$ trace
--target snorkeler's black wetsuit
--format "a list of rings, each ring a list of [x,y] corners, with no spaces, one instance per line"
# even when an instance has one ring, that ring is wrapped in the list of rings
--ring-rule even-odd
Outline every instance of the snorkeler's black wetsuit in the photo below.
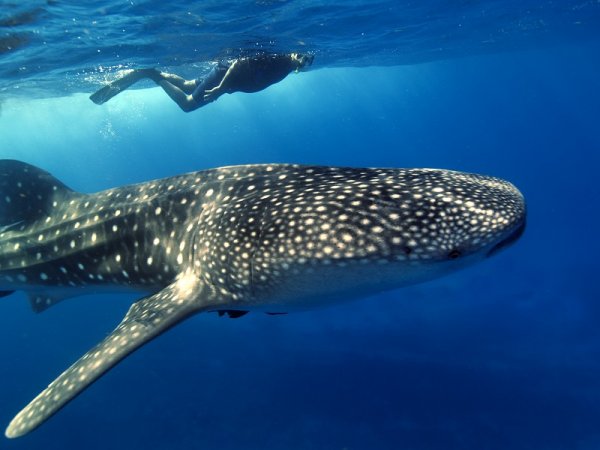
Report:
[[[205,93],[222,83],[222,91],[211,100],[215,100],[219,96],[225,93],[242,92],[251,93],[260,91],[282,80],[291,72],[297,69],[297,65],[288,54],[265,54],[249,57],[244,57],[228,62],[221,62],[205,77],[199,83],[192,96],[197,103],[206,103]]]

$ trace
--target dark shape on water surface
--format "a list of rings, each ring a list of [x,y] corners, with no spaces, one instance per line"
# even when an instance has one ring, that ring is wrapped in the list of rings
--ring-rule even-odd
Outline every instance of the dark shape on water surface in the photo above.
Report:
[[[185,112],[193,111],[214,101],[222,95],[227,93],[242,92],[251,93],[260,91],[282,80],[290,73],[301,69],[312,64],[313,56],[296,53],[274,54],[262,53],[257,55],[241,57],[230,61],[219,62],[203,79],[187,80],[177,75],[158,71],[152,68],[146,69],[132,69],[122,77],[114,81],[91,95],[90,99],[95,103],[101,105],[142,79],[150,79],[163,89],[169,96]]]
[[[524,226],[526,211],[523,196],[512,184],[496,178],[447,170],[354,168],[273,164],[233,166],[201,171],[90,194],[74,192],[43,170],[18,161],[1,160],[0,169],[0,286],[3,296],[14,290],[25,290],[35,311],[41,311],[64,299],[92,292],[140,291],[142,297],[133,304],[117,328],[57,378],[12,420],[5,433],[8,438],[20,437],[34,429],[131,352],[179,322],[199,312],[221,311],[234,318],[250,311],[282,313],[339,302],[441,276],[487,257],[490,250],[514,241]]]

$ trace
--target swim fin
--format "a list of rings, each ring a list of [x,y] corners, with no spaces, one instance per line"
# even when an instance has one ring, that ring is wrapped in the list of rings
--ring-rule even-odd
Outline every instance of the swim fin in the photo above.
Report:
[[[151,68],[152,69],[132,69],[122,77],[105,86],[91,95],[90,100],[99,105],[103,104],[124,90],[128,88],[138,81],[145,78],[149,78],[157,81],[161,73],[155,69]]]

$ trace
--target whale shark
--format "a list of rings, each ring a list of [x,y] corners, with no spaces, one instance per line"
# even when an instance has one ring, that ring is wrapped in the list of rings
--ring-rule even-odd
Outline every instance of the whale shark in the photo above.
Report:
[[[200,312],[216,312],[236,318],[250,311],[285,313],[346,301],[442,276],[489,257],[518,239],[526,226],[525,198],[513,184],[494,177],[439,169],[357,168],[279,164],[264,164],[221,167],[87,194],[74,191],[42,169],[16,160],[0,160],[0,297],[18,290],[26,292],[34,312],[41,312],[63,300],[85,294],[104,292],[140,292],[138,298],[112,333],[75,362],[14,417],[4,434],[11,439],[31,432],[130,353],[183,320]]]

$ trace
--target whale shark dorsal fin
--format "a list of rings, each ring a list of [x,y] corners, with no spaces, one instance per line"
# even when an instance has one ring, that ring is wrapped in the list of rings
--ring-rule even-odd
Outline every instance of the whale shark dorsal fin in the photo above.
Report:
[[[22,224],[26,224],[48,214],[57,198],[63,198],[69,195],[77,194],[47,172],[34,166],[15,160],[0,160],[0,227],[5,231]]]
[[[45,421],[86,388],[129,354],[152,339],[186,318],[200,311],[201,284],[190,280],[180,279],[156,294],[143,298],[132,305],[125,317],[116,329],[102,341],[83,356],[57,378],[42,392],[14,417],[5,432],[6,437],[15,438],[28,433]]]

